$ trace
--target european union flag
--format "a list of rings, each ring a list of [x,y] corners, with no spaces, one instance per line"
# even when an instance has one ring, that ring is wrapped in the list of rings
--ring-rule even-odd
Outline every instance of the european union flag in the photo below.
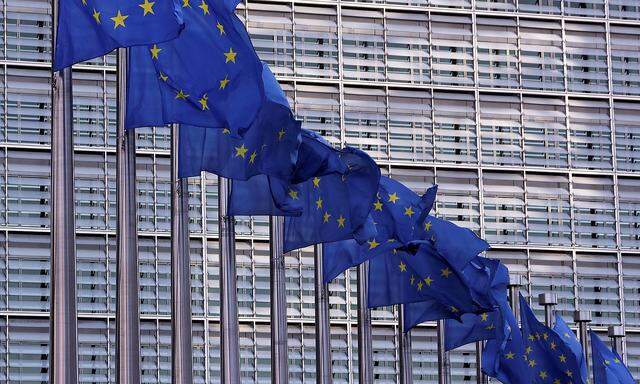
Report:
[[[575,334],[564,321],[560,315],[556,314],[555,319],[555,324],[553,328],[554,331],[572,352],[575,357],[580,364],[580,372],[583,382],[587,382],[587,373],[586,358],[584,355],[582,346]]]
[[[243,137],[231,134],[230,130],[218,130],[209,128],[183,125],[180,128],[179,147],[179,177],[198,176],[202,170],[232,179],[246,180],[255,175],[264,174],[286,179],[292,176],[295,168],[301,132],[300,124],[293,116],[283,91],[267,65],[263,64],[262,80],[266,95],[265,102]]]
[[[119,47],[128,47],[163,42],[176,38],[183,28],[182,11],[173,1],[158,2],[146,0],[142,1],[120,0],[105,1],[89,0],[66,0],[59,2],[57,33],[53,70],[57,71],[77,63],[104,55]]]
[[[539,384],[547,383],[578,384],[584,384],[581,374],[580,363],[571,350],[556,332],[538,321],[524,298],[520,295],[520,301],[522,328],[522,332],[525,339],[525,356],[532,378],[532,383]]]
[[[592,353],[592,357],[594,384],[634,384],[636,382],[628,369],[624,364],[619,354],[609,349],[600,339],[595,332],[591,331],[590,333]]]
[[[390,178],[384,176],[381,177],[377,195],[370,214],[375,224],[375,235],[369,239],[369,243],[359,244],[352,240],[323,244],[323,281],[327,283],[349,268],[360,264],[376,256],[390,252],[413,240],[413,234],[416,228],[420,228],[424,219],[432,209],[437,190],[437,186],[430,187],[424,195],[420,196],[402,184]]]
[[[487,375],[495,378],[506,384],[531,384],[532,380],[531,371],[529,367],[527,357],[531,352],[525,348],[523,337],[514,315],[510,307],[507,302],[501,302],[496,316],[501,317],[498,321],[499,326],[496,327],[496,337],[486,342],[483,350],[482,361],[482,371]]]
[[[263,103],[265,96],[262,80],[262,65],[254,50],[246,30],[233,11],[237,1],[182,0],[182,6],[185,28],[177,38],[166,42],[131,48],[129,60],[126,127],[130,128],[177,123],[202,127],[224,128],[242,136],[255,119]]]

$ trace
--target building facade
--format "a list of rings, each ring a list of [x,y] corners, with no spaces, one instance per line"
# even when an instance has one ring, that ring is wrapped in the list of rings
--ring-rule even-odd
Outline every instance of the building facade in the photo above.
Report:
[[[633,0],[386,0],[357,2],[342,0],[246,0],[237,10],[250,31],[258,54],[272,66],[304,127],[316,130],[337,145],[353,145],[368,151],[388,174],[417,190],[438,183],[437,214],[476,231],[494,246],[488,255],[500,259],[524,279],[526,296],[552,291],[559,295],[558,311],[571,323],[574,308],[592,310],[594,329],[622,324],[626,326],[625,358],[636,379],[640,380],[640,115],[640,4]],[[50,4],[44,0],[3,0],[1,10],[0,97],[0,383],[43,383],[48,380],[50,159],[50,65],[51,37]],[[115,379],[115,57],[111,55],[74,68],[74,118],[80,377],[82,383],[113,383]],[[170,383],[170,263],[169,129],[163,127],[137,130],[138,215],[142,322],[141,327],[143,383]],[[220,382],[217,177],[205,174],[189,183],[195,383]],[[265,218],[237,218],[237,246],[242,383],[270,382],[268,223]],[[291,253],[286,259],[290,374],[292,383],[314,383],[313,256],[311,250]],[[357,383],[356,273],[350,270],[330,284],[332,361],[335,383]],[[392,307],[373,310],[374,370],[377,384],[398,382],[397,314]],[[412,331],[414,382],[437,383],[436,333],[432,323]],[[475,347],[468,346],[451,353],[453,383],[475,382]],[[532,305],[541,316],[542,310],[533,298]]]

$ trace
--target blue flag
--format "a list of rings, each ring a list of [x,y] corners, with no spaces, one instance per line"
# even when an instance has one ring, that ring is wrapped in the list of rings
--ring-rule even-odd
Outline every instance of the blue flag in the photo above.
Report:
[[[256,118],[265,97],[262,79],[262,65],[254,50],[246,30],[234,12],[236,1],[182,0],[182,9],[185,27],[178,37],[166,42],[131,48],[129,59],[126,128],[130,128],[177,123],[202,127],[229,129],[231,133],[242,136]]]
[[[473,232],[466,228],[460,227],[449,221],[437,218],[430,215],[425,218],[422,229],[423,233],[419,234],[419,238],[425,238],[430,239],[441,254],[446,255],[448,261],[456,267],[461,270],[473,259],[479,254],[491,248],[486,241],[480,238]]]
[[[496,328],[496,337],[487,341],[484,346],[482,358],[482,371],[487,375],[495,378],[506,384],[532,384],[531,370],[528,365],[527,356],[530,352],[525,347],[523,337],[514,315],[510,307],[507,302],[501,302],[496,316],[500,317],[499,322],[500,326]]]
[[[103,1],[91,0],[66,0],[59,2],[57,34],[53,70],[57,71],[77,63],[104,55],[120,47],[128,47],[168,41],[177,37],[183,28],[182,11],[173,1],[158,2],[146,0],[142,1],[120,0]]]
[[[636,382],[628,369],[624,364],[619,354],[609,349],[600,339],[595,332],[591,331],[590,333],[592,353],[592,357],[594,384],[634,384]]]
[[[384,254],[398,248],[412,240],[415,229],[421,227],[422,221],[431,210],[436,196],[437,186],[430,187],[422,197],[418,195],[397,181],[383,176],[380,180],[377,197],[370,212],[371,217],[375,224],[375,235],[369,239],[370,243],[358,244],[352,240],[323,244],[323,279],[326,284],[349,268],[360,264],[378,255]]]
[[[238,180],[246,180],[255,175],[264,174],[286,179],[294,172],[301,133],[300,123],[294,119],[283,91],[267,65],[264,63],[262,77],[266,98],[258,114],[242,138],[231,134],[230,130],[222,130],[184,125],[180,126],[179,151],[179,177],[197,176],[203,170],[225,177]]]
[[[576,384],[584,384],[581,374],[580,363],[572,351],[556,332],[538,321],[524,298],[520,296],[522,331],[526,344],[525,354],[532,378],[532,383],[539,384],[547,383]]]
[[[584,354],[582,346],[575,334],[564,321],[560,315],[556,314],[555,318],[556,320],[553,329],[560,338],[572,352],[575,357],[580,364],[580,372],[583,382],[587,383],[587,373],[586,358]]]

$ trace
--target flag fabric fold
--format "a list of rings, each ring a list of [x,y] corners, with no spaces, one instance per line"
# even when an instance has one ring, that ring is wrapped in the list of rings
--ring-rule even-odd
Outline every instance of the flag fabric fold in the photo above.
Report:
[[[592,360],[594,384],[634,384],[636,382],[628,369],[624,364],[620,355],[607,347],[594,331],[590,331],[590,335],[592,352]]]
[[[117,48],[136,46],[169,41],[178,37],[184,26],[182,11],[173,1],[156,2],[147,0],[141,2],[126,0],[99,1],[93,0],[68,0],[59,2],[58,9],[55,54],[53,62],[53,70],[57,71],[83,61],[92,59],[107,54]]]
[[[565,345],[570,349],[577,360],[580,364],[580,372],[583,382],[587,383],[587,371],[586,358],[584,354],[582,346],[576,335],[569,327],[559,314],[556,314],[553,330],[560,338]]]

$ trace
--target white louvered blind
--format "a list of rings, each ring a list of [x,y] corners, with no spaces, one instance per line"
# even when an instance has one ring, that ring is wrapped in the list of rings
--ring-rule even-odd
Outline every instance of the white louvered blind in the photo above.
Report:
[[[295,110],[297,118],[301,120],[304,128],[316,131],[329,141],[334,145],[340,143],[341,134],[340,105],[340,92],[338,86],[325,85],[298,84],[295,102]]]
[[[427,189],[435,184],[435,176],[433,171],[429,169],[403,168],[392,167],[389,176],[390,177],[400,182],[407,187],[418,194],[421,195],[425,193]]]
[[[51,7],[49,2],[33,0],[27,1],[6,2],[6,9],[5,18],[6,26],[6,41],[7,59],[19,61],[42,62],[49,62],[51,57]]]
[[[383,81],[385,77],[385,56],[383,16],[381,11],[342,8],[342,45],[344,78],[349,79]]]
[[[44,70],[30,70],[18,68],[7,68],[6,79],[4,83],[7,87],[6,103],[7,135],[7,141],[14,143],[45,145],[50,144],[50,101],[50,73]]]
[[[610,119],[608,102],[603,100],[569,99],[568,112],[570,139],[570,145],[571,163],[573,167],[587,169],[611,169],[613,164],[612,153]]]
[[[393,327],[385,326],[376,326],[372,328],[373,371],[374,377],[377,377],[381,382],[385,382],[395,380],[398,370],[399,361],[396,357],[396,351],[397,341],[395,335],[395,331]]]
[[[521,244],[525,242],[525,214],[524,191],[524,181],[522,173],[493,172],[485,171],[483,174],[485,238],[489,243]]]
[[[561,6],[562,0],[518,0],[519,11],[523,12],[527,12],[539,14],[561,14],[562,4]]]
[[[626,364],[636,381],[640,380],[640,333],[628,333],[625,341],[627,350],[627,357]]]
[[[608,2],[609,8],[609,17],[612,18],[628,19],[635,20],[640,20],[640,4],[633,0],[611,0]]]
[[[514,95],[480,94],[480,129],[482,157],[483,164],[518,166],[522,165],[524,160],[522,127],[521,123],[520,98]]]
[[[604,25],[577,23],[565,23],[565,49],[567,72],[567,82],[569,91],[573,91],[589,93],[593,92],[600,93],[607,93],[608,91],[606,39]]]
[[[640,103],[627,102],[623,101],[615,101],[614,106],[614,125],[616,145],[616,169],[623,171],[640,171],[640,146],[637,145],[640,140],[640,122],[637,117],[637,111],[640,110]]]
[[[347,328],[343,326],[334,325],[330,327],[330,337],[331,359],[333,378],[333,383],[338,383],[347,384],[349,379],[349,355],[350,351],[349,344],[349,338],[347,332]]]
[[[640,94],[640,28],[628,26],[611,25],[610,34],[611,65],[613,93],[622,94],[636,95]]]
[[[208,239],[206,253],[207,251],[206,269],[207,267],[207,279],[206,284],[208,304],[208,316],[219,316],[220,312],[220,286],[219,263],[220,260],[219,255],[219,244],[218,240]]]
[[[106,238],[101,236],[87,236],[83,235],[76,237],[76,243],[77,263],[76,267],[77,291],[77,310],[81,313],[107,313],[108,309],[114,312],[115,308],[109,308],[109,283],[107,278],[108,274],[107,249]]]
[[[302,5],[294,4],[295,19],[294,23],[295,45],[295,75],[305,77],[336,78],[339,76],[337,26],[337,17],[336,8]]]
[[[478,0],[475,5],[477,9],[482,10],[502,11],[507,12],[516,12],[516,0]]]
[[[450,379],[451,383],[472,383],[476,382],[476,352],[475,343],[471,343],[452,350],[449,354],[450,364],[451,368],[450,369],[451,374]]]
[[[520,275],[523,279],[523,285],[527,287],[528,281],[529,266],[527,252],[526,250],[508,249],[494,249],[487,250],[487,257],[500,260],[504,265],[508,267],[510,274],[515,274]]]
[[[519,80],[517,36],[516,20],[509,18],[477,17],[476,21],[477,37],[477,53],[479,86],[494,87],[517,88],[519,85]]]
[[[73,76],[73,99],[74,109],[73,113],[74,121],[74,145],[79,146],[100,147],[104,147],[106,143],[105,130],[107,117],[104,97],[105,91],[105,81],[103,73],[90,71],[74,71]]]
[[[433,384],[437,383],[438,374],[437,365],[437,337],[435,327],[418,326],[411,331],[412,341],[412,363],[414,383],[427,384]]]
[[[93,229],[107,229],[107,189],[106,185],[107,177],[105,171],[105,158],[104,154],[98,153],[80,153],[76,152],[74,158],[75,168],[74,172],[75,196],[75,206],[76,228]]]
[[[253,2],[248,2],[248,16],[247,29],[251,36],[252,42],[258,54],[262,60],[268,63],[272,71],[277,75],[293,75],[293,57],[294,53],[293,40],[293,33],[292,10],[290,4],[280,3],[276,4],[272,3]]]
[[[593,325],[619,325],[621,320],[620,305],[620,297],[618,279],[617,256],[614,254],[586,253],[577,253],[577,260],[578,284],[578,300],[582,309],[591,311],[593,319]]]
[[[470,16],[458,15],[431,14],[431,47],[433,75],[433,81],[436,84],[449,85],[473,85],[473,55],[472,22]]]
[[[522,86],[529,89],[564,90],[564,78],[562,43],[562,32],[560,22],[531,19],[522,19],[520,23],[520,46]]]
[[[436,200],[437,215],[442,218],[448,220],[479,233],[480,229],[480,212],[479,189],[478,175],[477,171],[473,170],[438,169],[437,173],[436,182],[438,185],[438,197]]]
[[[8,310],[44,312],[49,311],[49,267],[50,243],[48,234],[11,233],[8,238]]]
[[[618,180],[618,190],[619,208],[618,213],[619,217],[620,237],[621,242],[620,247],[634,249],[640,249],[640,196],[637,191],[640,191],[640,179],[636,178],[626,178],[620,177]]]
[[[388,146],[386,112],[386,97],[383,89],[378,89],[351,87],[345,87],[344,92],[344,116],[345,136],[346,144],[359,148],[365,151],[372,157],[377,160],[381,160],[388,159]]]
[[[436,160],[440,162],[463,163],[477,163],[477,152],[475,110],[474,94],[434,91],[433,99],[434,119],[434,143]]]
[[[636,254],[626,254],[622,253],[622,266],[621,270],[623,277],[624,294],[625,322],[627,327],[640,327],[640,255]]]
[[[82,320],[78,322],[78,356],[79,382],[89,384],[109,383],[109,372],[110,364],[114,364],[113,360],[110,360],[110,344],[115,342],[115,324],[106,320]]]
[[[556,309],[565,319],[571,319],[575,301],[573,274],[574,276],[572,254],[569,252],[551,251],[547,252],[541,251],[530,251],[530,265],[531,293],[533,297],[537,298],[540,293],[555,293],[558,298],[558,304]]]
[[[564,11],[566,15],[576,16],[595,17],[603,17],[605,14],[605,0],[564,0]]]
[[[387,11],[386,16],[386,23],[387,71],[388,80],[393,82],[428,83],[430,79],[430,71],[429,56],[430,52],[428,18],[427,14],[420,12],[407,12]]]
[[[567,132],[565,106],[563,100],[559,98],[544,97],[531,97],[525,96],[523,100],[522,109],[522,120],[524,135],[524,143],[525,165],[538,166],[547,168],[564,167],[568,164]]]
[[[527,220],[528,240],[529,244],[571,246],[571,209],[569,195],[569,181],[567,175],[540,174],[528,173],[526,182],[527,206]]]
[[[388,89],[388,101],[390,148],[392,160],[409,161],[433,161],[433,135],[431,113],[431,94],[427,91],[396,89]]]
[[[7,173],[8,177],[6,189],[7,193],[7,223],[14,226],[44,228],[49,226],[50,198],[50,156],[48,152],[15,150],[8,150],[7,155]]]
[[[575,237],[577,245],[589,247],[615,247],[615,226],[613,182],[610,177],[573,176],[573,189],[574,197],[573,214]]]
[[[48,364],[47,357],[49,350],[49,320],[45,318],[9,318],[8,331],[8,382],[44,383],[48,381]]]

